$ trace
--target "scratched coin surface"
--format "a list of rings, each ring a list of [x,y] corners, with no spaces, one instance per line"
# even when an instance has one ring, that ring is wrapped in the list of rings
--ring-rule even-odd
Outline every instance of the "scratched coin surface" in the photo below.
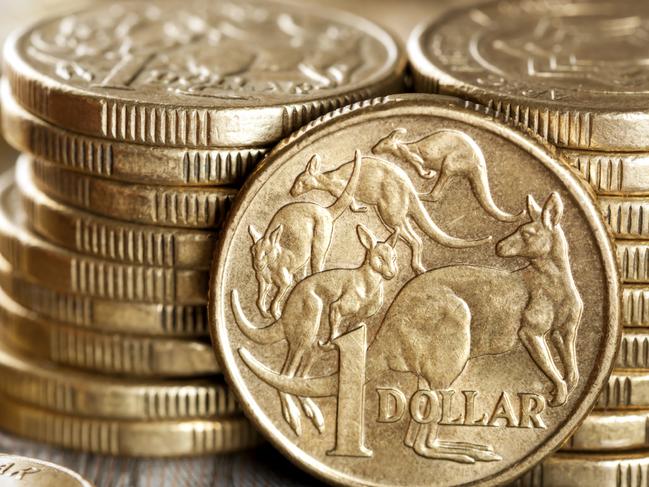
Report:
[[[46,20],[13,35],[6,45],[4,70],[17,101],[40,118],[72,131],[122,141],[167,146],[206,147],[268,146],[320,114],[353,101],[399,91],[406,56],[393,36],[366,19],[340,11],[293,2],[248,0],[242,2],[199,0],[162,0],[145,2],[110,2],[75,14]]]
[[[515,478],[564,442],[593,405],[610,372],[619,336],[617,278],[613,253],[600,213],[582,181],[546,149],[487,115],[460,108],[457,101],[424,95],[401,95],[367,101],[324,117],[281,144],[242,190],[228,221],[213,268],[209,308],[214,342],[245,412],[281,451],[315,476],[346,485],[496,485]]]
[[[492,107],[508,119],[524,125],[555,144],[566,147],[599,150],[645,150],[649,148],[649,89],[649,55],[645,45],[649,34],[649,3],[632,0],[552,0],[540,2],[532,0],[499,0],[452,10],[430,23],[420,25],[411,36],[408,47],[418,90],[458,95]]]
[[[91,483],[75,472],[56,464],[32,458],[4,454],[0,454],[0,487],[19,487],[23,486],[38,487],[94,487]]]

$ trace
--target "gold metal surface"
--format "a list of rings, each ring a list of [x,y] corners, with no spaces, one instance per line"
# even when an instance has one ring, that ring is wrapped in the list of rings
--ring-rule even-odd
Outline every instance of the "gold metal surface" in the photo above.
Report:
[[[9,351],[6,346],[0,349],[0,393],[17,401],[61,413],[96,418],[159,421],[163,420],[202,419],[230,416],[241,412],[231,392],[220,378],[178,381],[169,380],[147,381],[125,378],[117,378],[84,372],[27,359]]]
[[[88,176],[78,172],[63,169],[59,166],[40,160],[33,160],[22,155],[17,164],[29,164],[35,186],[58,201],[107,217],[123,220],[127,222],[185,228],[204,229],[213,229],[221,225],[237,189],[225,187],[196,187],[139,185]]]
[[[622,287],[622,324],[626,327],[649,327],[649,286],[635,285],[636,286],[626,285]]]
[[[86,296],[139,302],[160,303],[201,304],[207,302],[208,270],[196,270],[122,264],[112,261],[90,257],[57,247],[28,231],[19,204],[18,192],[12,182],[12,174],[5,174],[0,181],[0,254],[8,261],[12,268],[34,282],[64,293],[74,293]]]
[[[649,283],[649,241],[634,241],[616,240],[615,244],[620,270],[620,275],[622,282],[634,284],[637,283]]]
[[[649,449],[649,439],[647,435],[649,422],[649,411],[608,411],[604,412],[598,411],[590,414],[562,448],[565,451],[611,451]]]
[[[0,454],[0,487],[94,487],[91,483],[75,472],[56,464],[36,459],[6,454]]]
[[[46,195],[34,185],[27,161],[21,160],[16,170],[16,185],[20,193],[22,206],[26,214],[26,223],[34,231],[50,242],[75,252],[121,263],[163,267],[173,267],[179,269],[208,269],[213,256],[217,233],[202,230],[182,229],[135,224],[99,216],[61,204]]]
[[[6,347],[33,358],[102,373],[161,378],[211,375],[221,372],[210,344],[204,341],[188,340],[109,333],[103,333],[42,319],[34,313],[11,301],[4,293],[0,292],[0,340]]]
[[[632,0],[579,0],[568,2],[546,2],[497,0],[451,10],[429,23],[421,24],[413,33],[407,45],[417,90],[456,95],[490,107],[507,120],[521,124],[558,146],[599,151],[649,151],[649,113],[646,86],[649,74],[645,41],[648,34],[649,4]]]
[[[368,20],[342,11],[295,2],[253,1],[238,4],[171,0],[143,8],[135,2],[115,2],[100,4],[80,13],[44,21],[13,35],[6,43],[4,72],[18,101],[36,115],[71,131],[110,139],[162,146],[203,147],[265,147],[327,111],[366,98],[400,91],[406,61],[404,52],[392,36]]]
[[[146,145],[123,143],[80,135],[60,129],[32,115],[15,102],[5,81],[2,85],[2,116],[3,134],[15,148],[31,155],[89,175],[142,184],[193,185],[225,185],[242,183],[267,150],[261,148],[241,149],[185,149],[170,147],[157,147],[153,149]]]
[[[222,454],[258,445],[260,441],[259,435],[244,417],[238,417],[204,420],[167,421],[130,421],[84,418],[57,413],[27,405],[4,396],[0,397],[3,407],[0,417],[0,427],[4,430],[31,439],[71,449],[100,454],[157,457],[164,457],[211,454]]]
[[[608,379],[608,384],[603,390],[595,407],[600,410],[611,409],[649,409],[649,370],[623,370],[615,369]]]
[[[265,159],[237,197],[218,248],[213,269],[209,309],[214,343],[230,382],[250,419],[285,455],[317,477],[342,485],[494,485],[513,480],[562,444],[591,409],[610,372],[618,345],[618,279],[613,250],[597,205],[581,180],[546,149],[487,115],[459,108],[457,101],[420,95],[398,95],[340,110],[297,132]]]

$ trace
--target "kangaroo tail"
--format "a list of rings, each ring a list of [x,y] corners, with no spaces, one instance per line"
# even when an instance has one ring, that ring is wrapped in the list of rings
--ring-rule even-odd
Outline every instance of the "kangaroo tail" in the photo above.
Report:
[[[526,214],[525,209],[516,215],[511,214],[502,210],[497,206],[492,197],[486,169],[486,167],[481,167],[468,176],[470,184],[479,203],[488,214],[497,220],[503,222],[512,222],[519,221]]]
[[[352,203],[359,179],[362,165],[362,157],[360,151],[356,149],[354,163],[352,173],[348,182],[343,192],[337,200],[330,206],[328,208],[334,220],[338,219],[342,214],[350,205]]]
[[[243,361],[257,377],[269,385],[282,392],[303,397],[323,397],[336,396],[338,389],[338,374],[320,377],[309,378],[293,377],[289,377],[278,373],[270,369],[260,362],[246,349],[242,347],[239,351],[240,356]]]
[[[278,342],[284,339],[283,328],[276,322],[266,327],[258,328],[249,321],[243,312],[240,304],[237,289],[231,291],[231,303],[235,320],[239,328],[246,337],[259,344],[270,344]]]
[[[433,221],[425,208],[417,196],[413,195],[408,216],[413,219],[419,228],[427,234],[431,238],[441,244],[451,248],[466,248],[479,246],[487,243],[493,240],[491,236],[473,240],[467,240],[451,236],[447,234]]]

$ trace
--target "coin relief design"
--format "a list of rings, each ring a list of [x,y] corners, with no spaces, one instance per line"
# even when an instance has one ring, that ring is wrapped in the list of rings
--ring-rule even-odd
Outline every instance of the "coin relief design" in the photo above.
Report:
[[[37,459],[5,454],[0,455],[0,485],[9,487],[14,486],[53,487],[94,487],[91,483],[72,470],[56,464]]]
[[[167,1],[135,5],[127,2],[98,6],[81,13],[44,21],[14,37],[5,51],[6,69],[16,99],[34,113],[55,124],[79,132],[119,140],[169,146],[262,146],[274,142],[319,114],[354,100],[387,93],[398,88],[406,59],[395,40],[373,23],[344,12],[281,1],[213,2],[194,0],[189,2]],[[70,104],[84,109],[85,117],[71,114]],[[47,100],[38,100],[34,93],[48,93]]]
[[[649,148],[645,141],[649,126],[649,117],[646,108],[649,59],[645,46],[649,35],[649,10],[643,2],[600,0],[551,0],[547,2],[496,0],[474,7],[463,7],[449,12],[427,25],[420,26],[410,38],[409,53],[415,68],[419,90],[460,95],[498,110],[507,118],[522,124],[554,143],[563,147],[604,150],[640,150]]]
[[[594,402],[606,378],[598,364],[610,370],[618,331],[614,257],[595,205],[575,177],[539,149],[492,120],[425,97],[405,96],[357,110],[345,110],[312,126],[275,151],[237,199],[214,267],[211,303],[215,337],[230,379],[244,406],[260,427],[282,450],[318,476],[352,485],[457,485],[480,481],[493,484],[515,477],[539,450],[558,446]]]

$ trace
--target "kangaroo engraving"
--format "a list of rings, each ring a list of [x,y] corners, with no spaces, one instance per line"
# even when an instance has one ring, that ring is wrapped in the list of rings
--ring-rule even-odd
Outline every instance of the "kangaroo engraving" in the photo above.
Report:
[[[315,273],[323,270],[327,253],[332,240],[334,223],[350,205],[359,180],[362,162],[360,152],[356,151],[353,170],[347,183],[336,201],[330,207],[324,207],[312,202],[294,202],[281,207],[271,220],[263,237],[251,224],[249,231],[252,240],[251,253],[258,286],[257,306],[264,317],[280,318],[282,301],[295,282],[309,269],[307,265],[310,261],[310,272]],[[319,164],[320,157],[314,154],[307,166]],[[270,305],[268,301],[274,287],[277,291]]]
[[[406,142],[402,139],[407,133],[406,129],[398,128],[381,140],[371,149],[375,155],[394,157],[409,162],[423,179],[436,179],[429,194],[421,198],[426,201],[440,201],[449,182],[456,178],[463,178],[468,181],[475,196],[482,207],[491,217],[503,222],[511,222],[519,220],[524,214],[513,215],[502,210],[495,204],[491,194],[485,158],[478,144],[469,136],[461,131],[444,129],[435,132],[416,141]]]
[[[412,221],[428,236],[442,245],[453,248],[461,248],[474,247],[489,242],[491,237],[482,238],[475,240],[465,240],[450,236],[440,229],[430,216],[420,200],[415,188],[406,173],[393,163],[379,158],[364,156],[358,184],[351,207],[352,211],[367,211],[367,205],[375,207],[382,222],[391,232],[395,233],[409,245],[412,253],[411,265],[416,274],[421,274],[426,270],[422,263],[422,240],[413,226]],[[318,160],[297,177],[291,190],[293,197],[315,190],[324,191],[338,197],[343,191],[352,169],[352,162],[345,162],[332,171],[322,172],[320,164]]]
[[[386,242],[378,242],[375,236],[362,225],[357,225],[358,238],[366,251],[364,261],[359,267],[350,269],[332,269],[313,274],[298,283],[289,294],[282,316],[271,325],[259,329],[247,320],[239,303],[238,292],[233,289],[231,298],[234,317],[241,331],[251,340],[259,344],[269,344],[283,340],[287,341],[289,350],[281,373],[289,377],[305,377],[313,363],[323,352],[333,347],[330,341],[343,333],[352,325],[377,313],[384,301],[383,282],[395,277],[398,271],[397,256],[394,247],[398,240],[394,233]],[[300,413],[292,396],[279,392],[284,418],[298,436],[302,433]],[[317,405],[307,395],[297,398],[307,416],[321,433],[324,427],[324,419]]]
[[[528,197],[528,213],[531,219],[497,244],[497,254],[503,258],[524,257],[529,264],[515,271],[465,265],[451,266],[433,270],[413,278],[399,292],[387,312],[375,339],[367,351],[366,381],[388,369],[411,373],[417,376],[420,390],[443,390],[449,388],[459,377],[471,358],[511,351],[519,339],[535,363],[554,385],[549,405],[556,407],[564,404],[579,380],[576,352],[576,338],[584,305],[572,276],[567,242],[560,223],[564,209],[560,197],[554,192],[541,209],[532,197]],[[490,446],[439,440],[436,422],[421,425],[411,420],[404,443],[422,457],[466,463],[501,460]],[[240,349],[240,356],[257,376],[280,391],[313,397],[335,396],[338,389],[338,375],[305,379],[292,378],[275,373],[256,360],[246,349]],[[563,369],[562,375],[550,350],[550,342],[553,346]]]

